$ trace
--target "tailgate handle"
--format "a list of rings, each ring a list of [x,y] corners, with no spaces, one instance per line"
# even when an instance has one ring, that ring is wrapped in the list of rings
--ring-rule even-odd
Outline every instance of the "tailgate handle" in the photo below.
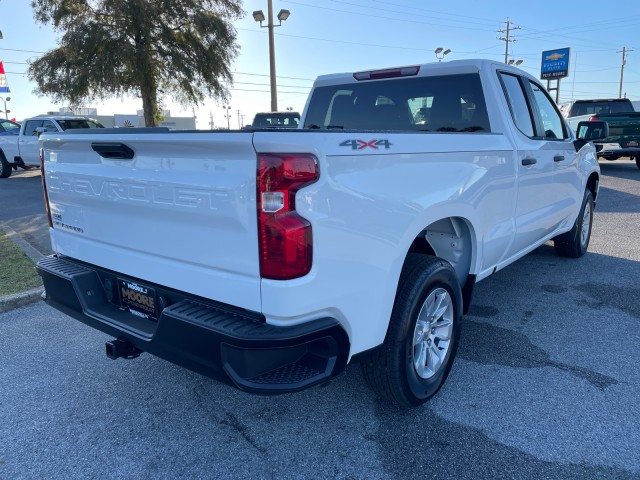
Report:
[[[529,157],[527,158],[522,159],[522,165],[525,166],[532,165],[537,163],[537,160],[534,158]]]
[[[134,158],[135,152],[127,145],[120,143],[92,143],[91,146],[94,151],[104,158],[118,160],[130,160]]]

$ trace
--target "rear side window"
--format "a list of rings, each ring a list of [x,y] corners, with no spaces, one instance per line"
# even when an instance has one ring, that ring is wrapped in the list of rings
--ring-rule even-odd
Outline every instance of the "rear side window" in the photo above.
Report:
[[[75,129],[94,128],[104,128],[101,124],[95,121],[86,119],[66,119],[62,120],[57,120],[63,130]]]
[[[500,77],[506,97],[508,101],[512,117],[517,128],[524,134],[529,137],[534,137],[534,130],[533,121],[524,90],[517,76],[504,73],[500,73]]]
[[[435,77],[418,77],[365,81],[343,85],[315,88],[307,113],[304,127],[315,129],[337,129],[452,132],[490,132],[490,126],[479,74],[461,74]]]

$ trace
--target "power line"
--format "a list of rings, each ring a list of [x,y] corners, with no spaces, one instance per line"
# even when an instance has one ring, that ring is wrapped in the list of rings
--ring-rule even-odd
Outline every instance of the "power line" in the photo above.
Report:
[[[391,18],[388,16],[376,15],[360,12],[356,12],[345,10],[341,10],[333,8],[303,3],[298,1],[288,0],[289,3],[324,10],[328,10],[335,13],[336,12],[358,15],[358,17],[366,17],[382,19],[388,22],[389,20],[425,25],[431,25],[442,26],[450,28],[469,30],[492,31],[492,30],[459,25],[457,24],[447,24],[413,20],[409,20],[405,18]]]

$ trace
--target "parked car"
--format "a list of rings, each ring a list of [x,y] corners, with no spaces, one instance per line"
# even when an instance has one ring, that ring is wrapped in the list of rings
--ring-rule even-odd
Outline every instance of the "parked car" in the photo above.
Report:
[[[616,98],[614,99],[602,99],[580,100],[561,105],[560,109],[563,113],[570,128],[575,129],[580,122],[597,120],[607,122],[610,136],[595,142],[598,158],[611,161],[627,157],[635,160],[636,164],[640,169],[640,113],[634,111],[633,103],[627,98]]]
[[[20,130],[20,124],[8,119],[0,119],[0,135],[18,135]]]
[[[39,140],[40,134],[46,132],[61,132],[72,129],[103,128],[101,124],[92,118],[81,116],[57,115],[42,115],[25,120],[21,125],[7,120],[3,121],[19,126],[19,130],[12,129],[10,135],[0,136],[0,178],[8,178],[15,169],[19,168],[28,169],[40,165],[39,154],[40,149]]]

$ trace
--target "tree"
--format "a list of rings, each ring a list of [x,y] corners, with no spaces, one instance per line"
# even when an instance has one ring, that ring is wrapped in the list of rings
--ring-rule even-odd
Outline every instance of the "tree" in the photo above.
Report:
[[[50,50],[31,64],[28,71],[29,78],[37,83],[37,92],[74,105],[87,101],[125,94],[140,96],[142,100],[146,126],[155,126],[160,112],[159,100],[169,93],[182,104],[199,104],[206,95],[224,101],[229,97],[223,82],[232,82],[230,65],[237,55],[236,33],[230,21],[242,16],[241,0],[31,0],[36,21],[43,24],[51,23],[54,29],[61,34],[58,48]]]

